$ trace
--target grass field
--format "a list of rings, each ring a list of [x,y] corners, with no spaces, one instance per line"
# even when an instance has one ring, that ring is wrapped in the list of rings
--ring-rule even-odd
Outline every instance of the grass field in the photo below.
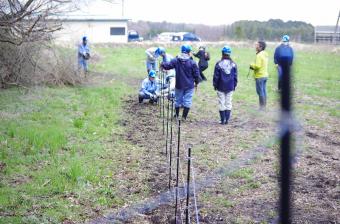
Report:
[[[141,81],[145,76],[144,54],[145,48],[126,46],[95,46],[93,50],[100,60],[91,66],[94,75],[85,84],[74,87],[33,87],[29,89],[12,88],[0,91],[0,223],[80,223],[137,202],[154,195],[157,191],[144,181],[154,177],[154,169],[146,167],[145,156],[146,145],[135,144],[126,137],[135,122],[144,119],[146,125],[148,119],[135,116],[134,121],[130,120],[135,111],[130,110],[131,114],[126,113],[127,102],[134,100]],[[294,68],[294,106],[299,122],[303,124],[308,138],[316,133],[322,137],[329,138],[334,144],[323,143],[333,149],[339,146],[340,106],[340,55],[322,50],[297,50]],[[207,171],[223,166],[224,162],[238,158],[243,152],[256,146],[270,135],[277,116],[258,115],[254,80],[247,77],[249,63],[254,59],[254,48],[233,46],[232,56],[239,69],[239,85],[234,95],[233,126],[246,120],[259,119],[260,124],[265,124],[263,128],[251,126],[247,130],[240,128],[230,132],[234,142],[228,152],[218,151],[219,143],[213,144],[209,141],[196,145],[197,166]],[[257,172],[258,166],[240,169],[229,177],[231,181],[236,180],[244,184],[231,187],[235,190],[230,190],[230,183],[221,182],[217,187],[224,189],[218,195],[210,189],[201,194],[202,214],[206,214],[206,223],[212,223],[214,211],[221,212],[217,208],[235,209],[241,197],[266,187],[267,181],[273,183]],[[190,115],[194,121],[209,120],[212,124],[211,131],[219,127],[220,133],[224,133],[217,124],[218,114],[216,104],[216,97],[211,83],[214,64],[220,57],[220,46],[208,48],[211,55],[210,66],[205,73],[209,81],[201,84],[194,98],[194,107]],[[278,110],[277,78],[274,65],[271,59],[269,70],[270,76],[268,83],[268,107],[271,112]],[[233,219],[222,212],[221,215],[235,223],[251,223],[256,221],[254,217],[239,214]],[[306,140],[305,150],[313,155],[317,142]],[[101,80],[101,74],[107,74],[105,79],[93,86],[91,79]],[[275,150],[271,156],[276,156],[277,144],[273,142],[267,146]],[[275,205],[266,212],[267,217],[275,215]],[[167,50],[173,55],[178,54],[178,47],[171,47]],[[157,113],[147,115],[148,107],[143,107],[144,116],[157,117]],[[197,140],[194,135],[187,134],[185,141]],[[335,152],[329,156],[334,158],[334,162],[338,161],[339,152]],[[160,140],[159,130],[150,134]],[[333,165],[328,169],[334,172],[340,165]],[[330,220],[335,209],[329,208]],[[301,168],[301,176],[307,175],[305,169]],[[273,55],[273,48],[268,48],[269,55]],[[150,140],[139,136],[141,142]],[[264,170],[271,170],[272,162]],[[312,207],[308,212],[315,212]],[[224,194],[233,196],[228,198]]]

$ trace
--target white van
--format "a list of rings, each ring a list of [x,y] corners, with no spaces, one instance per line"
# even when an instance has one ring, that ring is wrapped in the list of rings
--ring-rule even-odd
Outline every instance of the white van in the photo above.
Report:
[[[164,32],[159,34],[158,33],[157,40],[160,41],[164,42],[168,42],[172,41],[174,35],[175,37],[176,33],[174,32]]]

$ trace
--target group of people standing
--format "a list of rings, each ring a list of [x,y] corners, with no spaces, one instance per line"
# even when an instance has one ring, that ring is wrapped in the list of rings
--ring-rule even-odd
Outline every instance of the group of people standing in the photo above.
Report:
[[[157,59],[162,56],[162,61],[159,67],[162,71],[170,72],[171,75],[167,74],[166,79],[176,84],[171,87],[167,86],[169,92],[174,90],[175,102],[175,116],[179,118],[180,108],[183,108],[182,118],[186,120],[190,110],[195,89],[202,80],[207,80],[203,73],[208,67],[208,62],[210,56],[204,47],[200,47],[198,52],[192,54],[192,50],[191,46],[186,44],[181,46],[181,52],[178,56],[174,57],[166,53],[165,49],[161,47],[148,48],[146,51],[147,58],[146,63],[147,70],[149,77],[144,80],[139,95],[139,100],[140,104],[144,99],[150,99],[151,102],[155,102],[164,85],[159,85],[159,81],[155,80],[157,68]],[[213,86],[217,93],[218,103],[220,118],[220,124],[227,124],[230,118],[232,107],[232,97],[238,83],[238,73],[237,64],[231,59],[232,50],[230,46],[226,45],[221,50],[221,59],[215,65],[213,79]],[[266,85],[268,77],[268,54],[265,50],[267,44],[263,41],[258,41],[255,46],[256,52],[256,61],[250,64],[249,69],[253,69],[256,89],[259,99],[260,110],[264,110],[267,103],[267,96]],[[289,57],[291,66],[294,55],[293,50],[289,45],[289,36],[285,34],[282,38],[282,44],[275,49],[274,59],[278,72],[278,90],[281,90],[282,80],[282,69],[278,60],[281,57]],[[191,55],[200,58],[197,64]]]

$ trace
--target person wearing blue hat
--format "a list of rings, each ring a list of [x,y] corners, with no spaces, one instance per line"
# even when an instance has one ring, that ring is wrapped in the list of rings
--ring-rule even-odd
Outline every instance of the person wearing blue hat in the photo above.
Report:
[[[290,39],[291,38],[287,35],[284,35],[282,38],[282,43],[275,49],[274,58],[274,62],[277,68],[278,74],[278,91],[280,91],[282,87],[282,68],[280,64],[280,58],[287,58],[289,62],[289,66],[291,66],[293,62],[294,54],[294,52],[292,48],[289,43]]]
[[[79,70],[83,70],[85,74],[85,77],[88,72],[88,61],[90,58],[90,49],[88,45],[88,40],[87,36],[83,36],[82,38],[82,42],[78,47],[78,66]]]
[[[148,78],[145,78],[142,83],[138,98],[139,98],[139,103],[142,103],[144,99],[150,99],[150,103],[154,103],[157,102],[158,98],[157,96],[158,94],[158,86],[156,80],[156,73],[154,70],[150,70],[148,76]]]
[[[161,68],[166,70],[175,69],[176,73],[175,88],[175,113],[176,117],[179,117],[179,111],[182,106],[183,108],[183,112],[182,117],[185,121],[187,117],[192,104],[192,100],[194,92],[194,88],[198,86],[199,80],[199,71],[198,67],[196,63],[192,58],[190,54],[192,50],[191,46],[186,44],[181,46],[181,54],[176,57],[169,62],[162,62]]]
[[[157,66],[157,61],[159,57],[165,55],[165,49],[162,47],[151,47],[146,50],[145,53],[147,57],[146,59],[146,63],[147,73],[151,72],[149,71],[152,70],[157,71],[158,67]]]
[[[168,70],[161,70],[164,72],[165,78],[165,83],[163,88],[160,92],[160,94],[161,94],[169,98],[169,99],[173,99],[175,94],[174,95],[175,89],[175,73],[176,75],[175,69],[172,69]],[[174,58],[171,54],[167,53],[164,52],[161,56],[162,58],[162,62],[169,62]],[[162,86],[161,82],[160,85],[161,86]]]
[[[221,60],[216,63],[214,71],[213,84],[214,88],[217,92],[219,106],[220,120],[220,124],[228,124],[232,108],[232,97],[237,85],[238,79],[238,71],[236,63],[230,58],[231,52],[231,48],[226,45],[221,49],[222,56]]]

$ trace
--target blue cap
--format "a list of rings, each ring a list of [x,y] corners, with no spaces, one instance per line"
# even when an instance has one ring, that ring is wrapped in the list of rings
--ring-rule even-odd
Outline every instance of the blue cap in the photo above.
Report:
[[[192,49],[190,45],[184,44],[186,45],[182,45],[181,48],[181,52],[184,53],[190,53]]]
[[[83,41],[87,41],[88,40],[87,36],[83,36],[82,39]]]
[[[284,35],[282,38],[282,42],[289,42],[290,38],[288,35]]]
[[[165,53],[165,48],[161,47],[158,47],[155,52],[156,54],[161,55],[161,54]]]
[[[221,49],[223,50],[221,50],[223,54],[230,55],[231,53],[231,48],[227,45],[226,45]]]
[[[156,77],[156,72],[154,70],[150,70],[149,73],[149,77],[154,78]]]

